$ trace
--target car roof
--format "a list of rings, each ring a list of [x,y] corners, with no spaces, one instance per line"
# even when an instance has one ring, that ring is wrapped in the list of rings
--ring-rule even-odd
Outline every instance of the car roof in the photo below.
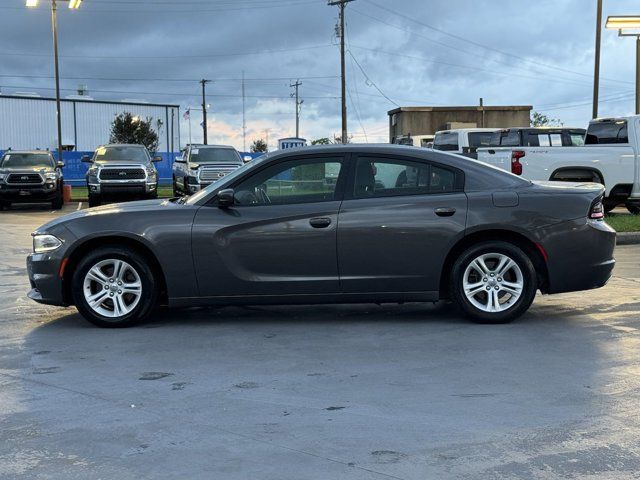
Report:
[[[103,148],[122,147],[133,147],[142,148],[146,149],[147,148],[143,145],[139,144],[105,144],[98,147],[96,148]]]
[[[501,130],[501,128],[497,127],[493,128],[468,128],[450,129],[446,129],[437,131],[436,134],[441,133],[450,133],[457,132],[462,133],[485,132],[496,132]]]
[[[196,145],[194,144],[189,146],[194,147],[200,149],[214,148],[219,149],[235,149],[236,148],[230,145],[212,145],[210,144],[206,145],[202,144]]]

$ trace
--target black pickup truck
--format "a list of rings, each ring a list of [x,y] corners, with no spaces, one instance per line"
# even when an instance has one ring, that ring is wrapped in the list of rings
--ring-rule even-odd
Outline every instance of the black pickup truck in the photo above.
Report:
[[[9,207],[14,203],[50,203],[55,210],[63,207],[63,176],[62,171],[63,163],[57,162],[49,151],[16,151],[8,150],[0,160],[0,209]]]

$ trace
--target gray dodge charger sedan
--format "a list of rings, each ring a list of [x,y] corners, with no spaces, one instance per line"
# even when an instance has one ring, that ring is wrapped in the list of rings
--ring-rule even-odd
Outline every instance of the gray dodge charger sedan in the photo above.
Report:
[[[313,147],[267,154],[189,197],[109,205],[76,212],[50,222],[33,233],[34,252],[26,260],[32,289],[28,296],[38,302],[61,306],[74,305],[88,321],[103,327],[128,326],[147,317],[159,303],[169,306],[434,301],[451,298],[470,318],[483,323],[507,322],[527,311],[537,291],[552,293],[600,288],[609,280],[614,264],[615,231],[603,221],[603,186],[596,184],[535,183],[458,155],[402,146],[354,145]]]

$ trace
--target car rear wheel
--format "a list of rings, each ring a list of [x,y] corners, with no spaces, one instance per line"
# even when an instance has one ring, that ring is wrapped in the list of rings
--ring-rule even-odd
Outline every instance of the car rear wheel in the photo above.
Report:
[[[534,299],[537,288],[537,275],[531,259],[518,247],[508,242],[490,241],[469,248],[460,255],[453,265],[450,288],[453,298],[464,313],[477,323],[507,323],[522,315],[529,307]]]
[[[144,319],[151,313],[157,302],[158,295],[153,273],[144,256],[133,250],[117,247],[105,247],[92,252],[80,261],[73,275],[72,286],[74,303],[84,318],[95,325],[102,327],[127,327]]]

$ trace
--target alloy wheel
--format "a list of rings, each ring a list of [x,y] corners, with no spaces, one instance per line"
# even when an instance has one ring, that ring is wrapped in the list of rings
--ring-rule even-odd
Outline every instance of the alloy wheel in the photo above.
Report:
[[[491,313],[505,311],[512,307],[522,295],[524,288],[524,277],[521,269],[513,259],[503,253],[486,253],[477,257],[469,263],[465,270],[463,278],[463,290],[468,301],[475,307],[482,311]]]
[[[124,316],[133,311],[140,301],[142,294],[142,283],[139,273],[128,263],[119,259],[107,259],[99,262],[89,269],[84,278],[83,287],[84,297],[89,307],[96,313],[105,317],[116,318]]]

